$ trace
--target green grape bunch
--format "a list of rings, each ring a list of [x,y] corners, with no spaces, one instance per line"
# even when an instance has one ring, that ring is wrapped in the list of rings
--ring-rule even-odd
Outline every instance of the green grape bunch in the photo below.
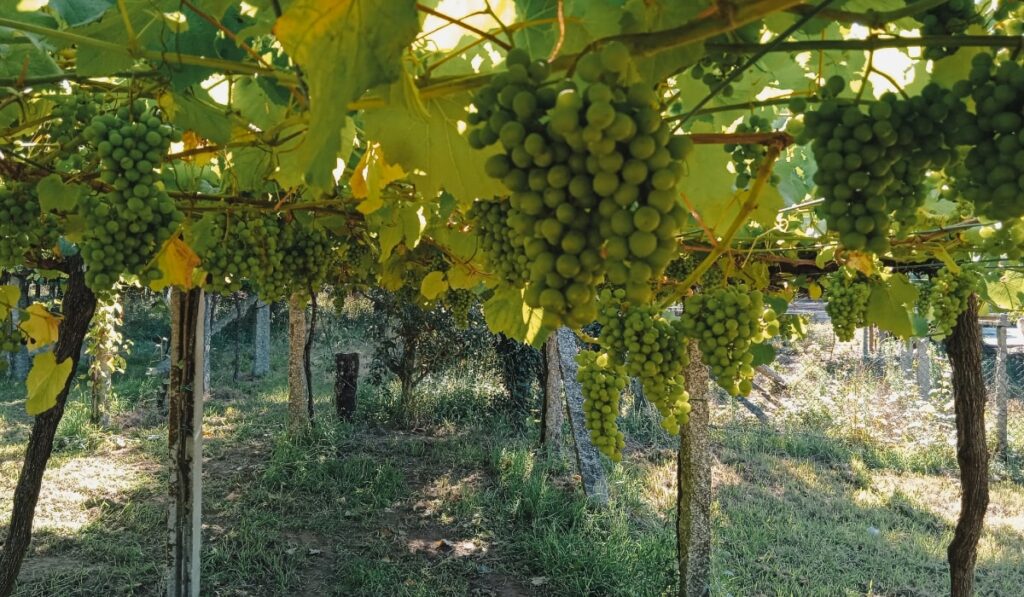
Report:
[[[851,250],[863,250],[878,254],[889,251],[894,222],[903,234],[919,221],[917,213],[925,198],[923,181],[930,171],[941,170],[959,161],[959,154],[952,146],[955,140],[954,127],[944,125],[945,121],[958,122],[969,116],[956,94],[930,83],[916,96],[906,99],[892,93],[886,93],[866,110],[859,105],[836,99],[824,100],[816,110],[807,112],[801,142],[811,141],[812,150],[818,169],[813,178],[823,202],[818,208],[818,215],[826,220],[829,231],[837,232],[841,246]],[[829,79],[827,87],[838,87],[842,78]]]
[[[961,268],[959,272],[954,272],[947,267],[942,267],[929,281],[926,296],[926,311],[930,324],[930,336],[935,339],[943,339],[949,336],[956,324],[958,316],[967,309],[970,296],[976,291],[981,282],[980,276],[969,268]]]
[[[57,244],[60,233],[54,214],[43,214],[34,187],[22,184],[13,184],[0,187],[0,266],[11,266],[20,265],[29,252],[50,250]]]
[[[826,310],[830,318],[834,333],[842,341],[849,341],[853,339],[856,329],[866,324],[867,308],[871,290],[870,286],[862,275],[843,269],[828,275],[823,281],[822,285],[827,293],[827,299]]]
[[[738,144],[728,143],[723,146],[724,151],[731,155],[733,166],[736,172],[735,185],[737,189],[748,189],[756,176],[767,154],[767,150],[765,146],[757,144],[745,143]],[[764,132],[774,130],[770,122],[765,118],[756,115],[750,117],[747,121],[738,125],[734,131],[738,134]],[[779,181],[778,175],[773,173],[768,181],[776,185]]]
[[[161,273],[148,266],[163,245],[177,230],[184,218],[159,181],[157,169],[163,160],[172,141],[181,141],[180,133],[164,122],[158,113],[139,99],[113,112],[95,116],[83,131],[83,136],[100,157],[100,181],[109,186],[109,192],[84,197],[80,208],[87,224],[80,248],[87,267],[86,282],[96,292],[110,291],[122,274],[140,275],[145,282],[158,278]]]
[[[196,240],[192,246],[201,259],[201,266],[208,275],[206,290],[213,293],[228,294],[241,290],[245,281],[254,281],[272,266],[268,262],[268,255],[276,252],[278,237],[276,226],[268,227],[268,217],[241,213],[213,213],[207,215],[194,227]]]
[[[982,23],[982,18],[976,8],[974,0],[949,0],[914,16],[915,20],[921,23],[921,35],[929,35],[948,36],[965,34],[971,25]],[[933,46],[924,49],[923,56],[929,60],[937,60],[955,53],[958,48]],[[907,0],[908,5],[914,0]]]
[[[82,140],[82,131],[102,109],[102,103],[97,96],[90,93],[78,92],[68,96],[61,96],[56,100],[52,113],[55,119],[48,132],[51,142],[57,146],[57,153],[60,158],[66,159],[76,155]]]
[[[621,461],[622,449],[625,445],[624,436],[618,429],[617,422],[621,393],[628,384],[628,377],[624,366],[613,361],[608,354],[583,349],[576,356],[578,367],[578,377],[584,397],[583,409],[592,443],[603,453],[614,462]]]
[[[751,391],[754,373],[752,347],[779,333],[779,324],[776,312],[765,304],[763,294],[757,290],[750,290],[744,283],[707,290],[687,298],[684,303],[684,311],[679,320],[686,335],[697,341],[705,363],[710,369],[718,384],[732,396],[747,395]]]
[[[477,298],[476,294],[469,290],[463,289],[453,289],[447,291],[443,297],[443,303],[446,308],[451,314],[456,325],[461,329],[468,329],[470,322],[470,313],[472,309],[477,303]]]
[[[724,50],[708,49],[690,71],[692,78],[702,82],[710,89],[715,88],[733,74],[744,62],[746,55]],[[713,37],[709,42],[715,42],[756,43],[760,41],[760,23],[749,23],[725,35]],[[721,88],[722,97],[731,97],[735,91],[732,85],[735,80]]]
[[[529,276],[529,265],[522,237],[518,235],[509,223],[509,215],[512,210],[510,202],[499,200],[488,201],[480,200],[473,204],[467,215],[472,222],[489,270],[499,276],[501,280],[509,284],[518,285],[525,283]]]
[[[10,317],[0,321],[0,356],[4,353],[8,354],[12,354],[20,351],[24,343],[24,340],[21,333],[13,323]],[[6,358],[0,358],[0,374],[5,373],[8,362]]]
[[[962,98],[971,98],[977,114],[960,116],[948,125],[954,131],[957,144],[970,146],[961,166],[955,173],[956,184],[964,199],[973,204],[975,215],[994,220],[1007,220],[1024,216],[1024,142],[1024,65],[1009,59],[996,63],[991,54],[981,53],[973,56],[969,77],[953,85],[953,93]]]
[[[321,286],[337,262],[338,256],[335,238],[316,222],[304,223],[297,219],[287,221],[282,215],[264,215],[263,229],[276,234],[275,242],[269,244],[263,252],[264,267],[255,275],[253,281],[263,302],[271,302],[285,298],[295,292],[308,292]]]
[[[469,143],[480,148],[500,143],[501,151],[487,159],[486,174],[501,180],[510,193],[507,206],[478,209],[480,222],[484,211],[497,209],[505,217],[487,215],[489,223],[482,226],[483,248],[505,279],[524,278],[525,300],[530,306],[543,308],[546,325],[585,325],[595,318],[597,286],[606,281],[625,288],[633,300],[644,303],[654,295],[650,284],[659,278],[675,253],[675,236],[688,217],[673,192],[682,169],[681,160],[693,145],[687,137],[672,136],[670,124],[661,120],[658,97],[650,87],[636,82],[636,69],[625,45],[612,42],[580,58],[575,67],[577,81],[559,80],[548,82],[549,70],[545,61],[531,61],[525,52],[513,49],[507,57],[507,71],[497,75],[474,97],[475,112],[470,114]]]

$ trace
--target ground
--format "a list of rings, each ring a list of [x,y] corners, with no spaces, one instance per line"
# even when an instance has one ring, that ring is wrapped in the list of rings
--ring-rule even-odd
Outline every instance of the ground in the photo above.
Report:
[[[233,382],[225,361],[213,376],[218,390],[205,411],[203,595],[659,595],[674,592],[674,451],[646,409],[633,409],[621,424],[631,439],[622,465],[609,468],[613,500],[606,510],[590,508],[581,493],[571,458],[537,449],[536,422],[501,411],[500,388],[488,372],[472,370],[440,376],[423,389],[421,409],[438,415],[420,428],[402,431],[389,424],[390,392],[363,386],[359,419],[352,424],[333,421],[328,374],[319,387],[317,427],[305,438],[291,440],[283,434],[286,394],[283,376]],[[715,405],[713,593],[717,595],[941,595],[947,591],[945,551],[959,507],[955,463],[948,445],[914,450],[867,437],[863,427],[847,425],[843,434],[803,407],[799,418],[775,408],[770,426],[757,423],[741,406],[722,400]],[[16,595],[155,595],[160,593],[166,499],[164,459],[166,431],[152,399],[155,382],[132,378],[118,384],[120,411],[105,431],[87,425],[82,392],[77,390],[45,479],[31,548]],[[995,467],[991,501],[978,562],[978,595],[1016,595],[1024,584],[1024,490],[1017,467]],[[5,528],[29,422],[21,402],[0,398],[0,522]],[[847,407],[856,412],[859,388],[851,385],[846,406],[827,406],[835,422]],[[1024,447],[1024,434],[1019,424],[1011,432],[1016,451]],[[804,371],[804,379],[847,373]],[[1016,402],[1012,421],[1024,421],[1024,410]]]

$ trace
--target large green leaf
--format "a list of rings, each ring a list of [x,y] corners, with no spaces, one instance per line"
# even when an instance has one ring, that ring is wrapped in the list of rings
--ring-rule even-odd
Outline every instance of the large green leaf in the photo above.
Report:
[[[543,326],[541,322],[544,311],[537,309],[532,309],[523,302],[521,289],[507,287],[501,287],[496,289],[493,296],[484,303],[483,308],[485,319],[490,329],[495,333],[503,333],[511,338],[530,344],[538,349],[544,342],[551,330]]]
[[[83,27],[76,28],[74,33],[114,44],[122,49],[114,50],[108,47],[99,48],[88,44],[81,44],[78,49],[76,59],[76,72],[80,75],[95,76],[109,74],[130,68],[135,61],[130,52],[130,44],[133,33],[140,47],[163,49],[173,51],[173,45],[167,45],[172,34],[167,27],[164,13],[177,10],[180,4],[173,0],[125,0],[124,4],[132,30],[129,32],[117,5],[113,5],[99,20]]]
[[[55,211],[66,212],[74,211],[81,196],[87,193],[88,189],[82,185],[76,184],[65,184],[59,174],[52,174],[45,177],[38,182],[36,188],[41,210],[46,213]]]
[[[346,105],[360,96],[369,88],[395,81],[401,72],[401,55],[419,32],[419,20],[414,0],[390,0],[384,3],[373,0],[296,0],[276,23],[274,31],[282,45],[294,61],[303,69],[310,92],[309,131],[298,150],[307,166],[308,183],[321,187],[332,186],[340,140],[339,131],[345,124]]]
[[[1024,273],[1013,271],[1006,271],[999,279],[987,281],[983,291],[987,300],[1002,310],[1020,311],[1024,309]]]
[[[364,116],[364,126],[369,139],[380,143],[388,160],[403,167],[424,197],[434,197],[443,189],[452,194],[464,205],[479,197],[488,197],[507,192],[498,180],[488,177],[484,171],[484,161],[498,150],[495,146],[483,151],[470,148],[465,136],[459,133],[458,122],[465,119],[465,106],[470,100],[468,93],[430,100],[421,105],[426,109],[427,119],[415,112],[408,102],[393,102],[384,108],[367,111]]]
[[[909,310],[903,303],[899,291],[894,295],[888,285],[883,283],[872,284],[868,304],[866,318],[868,323],[877,325],[880,329],[888,331],[901,338],[906,338],[911,336],[913,332],[913,327],[911,323]]]
[[[563,14],[565,18],[565,33],[560,52],[562,54],[572,54],[578,52],[595,39],[619,33],[619,24],[622,14],[622,0],[566,0],[563,6]],[[518,21],[523,22],[551,19],[551,23],[520,29],[514,36],[517,47],[525,49],[535,59],[547,58],[560,36],[559,27],[557,23],[558,4],[549,0],[515,0]]]
[[[48,7],[55,12],[70,26],[75,27],[87,24],[100,18],[111,6],[115,4],[115,0],[49,0]]]
[[[21,35],[9,30],[0,30],[0,76],[9,78],[42,76],[58,74],[61,70],[46,51],[36,45],[33,39]]]

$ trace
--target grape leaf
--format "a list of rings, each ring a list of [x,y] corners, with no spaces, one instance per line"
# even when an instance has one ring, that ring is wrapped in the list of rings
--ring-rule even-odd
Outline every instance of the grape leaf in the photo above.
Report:
[[[888,331],[901,338],[907,338],[912,335],[913,329],[908,310],[898,298],[894,297],[887,284],[878,283],[872,284],[871,293],[868,301],[866,317],[867,323],[875,324],[882,330]]]
[[[97,39],[114,44],[122,49],[116,50],[105,46],[100,48],[87,44],[79,44],[76,57],[76,73],[80,75],[97,76],[131,68],[135,61],[130,51],[130,35],[117,5],[112,5],[100,19],[73,30],[76,34]],[[166,50],[165,39],[174,35],[166,27],[163,13],[178,10],[179,4],[176,0],[124,0],[124,6],[133,31],[141,47]]]
[[[178,234],[167,240],[155,258],[155,262],[162,276],[150,283],[150,288],[155,291],[159,291],[168,286],[174,286],[187,291],[195,286],[195,272],[200,263],[200,259],[190,246],[185,243]]]
[[[23,311],[27,318],[19,324],[19,328],[28,337],[28,346],[30,350],[35,350],[56,342],[58,336],[60,323],[63,317],[49,312],[44,305],[35,302]]]
[[[382,108],[368,111],[363,115],[367,137],[380,143],[389,157],[411,174],[410,178],[424,197],[434,197],[443,188],[456,197],[462,207],[467,207],[477,197],[489,197],[506,192],[498,180],[488,177],[484,170],[485,160],[498,151],[497,145],[482,151],[471,148],[464,135],[459,133],[458,123],[466,118],[465,107],[471,99],[467,93],[422,102],[429,118],[422,118],[403,103],[392,103]]]
[[[273,27],[276,36],[291,58],[303,69],[310,92],[310,109],[309,130],[303,143],[298,150],[307,165],[307,178],[311,185],[325,188],[334,185],[331,175],[339,148],[338,132],[344,124],[345,106],[371,87],[394,81],[401,72],[401,55],[419,31],[419,20],[414,0],[393,0],[383,3],[372,0],[295,0]]]
[[[492,332],[497,333],[503,333],[511,338],[530,344],[536,348],[540,348],[551,330],[541,324],[543,313],[542,309],[533,309],[524,303],[521,289],[506,287],[496,289],[493,296],[484,303],[483,308],[485,319]]]
[[[9,30],[0,30],[0,76],[8,78],[31,77],[59,74],[61,70],[45,50],[37,46],[32,38],[27,38]]]
[[[200,87],[194,86],[185,92],[166,93],[160,96],[159,101],[160,107],[166,111],[174,124],[185,131],[193,131],[202,137],[218,144],[224,144],[231,140],[232,126],[229,114],[225,108],[213,102],[208,93]]]
[[[982,290],[987,300],[1002,310],[1018,311],[1024,309],[1024,273],[1012,271],[1006,271],[996,280],[987,280]]]
[[[406,174],[400,166],[388,163],[384,156],[384,152],[379,144],[373,144],[364,153],[350,178],[349,183],[354,197],[363,200],[357,206],[357,210],[365,215],[379,210],[384,204],[381,194],[382,190],[393,181],[403,178]]]
[[[58,396],[66,384],[72,372],[72,359],[66,359],[60,363],[56,363],[56,356],[51,350],[36,355],[26,380],[27,393],[26,408],[27,415],[35,416],[47,411],[54,407]]]
[[[449,289],[449,285],[445,277],[445,273],[440,271],[432,271],[425,276],[422,281],[420,291],[423,296],[429,300],[433,300]]]
[[[426,225],[426,220],[422,206],[402,204],[398,209],[397,216],[402,228],[402,235],[406,246],[411,249],[416,247],[419,243]]]
[[[769,364],[774,361],[776,354],[775,348],[770,343],[760,343],[750,346],[750,352],[753,357],[751,364],[752,367],[756,367]]]
[[[70,212],[76,209],[78,200],[87,190],[84,186],[76,184],[65,184],[59,174],[51,174],[39,180],[36,188],[41,210],[45,213],[57,211]]]
[[[619,22],[622,16],[621,1],[609,0],[567,0],[563,6],[565,29],[564,39],[560,50],[560,54],[571,54],[579,52],[589,43],[595,39],[620,33]],[[535,59],[547,58],[559,38],[558,11],[557,3],[549,0],[516,0],[516,15],[519,22],[541,21],[548,18],[551,22],[521,29],[513,35],[516,47],[525,49]]]
[[[477,286],[483,280],[483,276],[467,267],[457,264],[451,267],[447,273],[448,283],[451,288],[456,290],[471,289]]]
[[[20,298],[20,290],[18,286],[10,285],[0,286],[0,322],[4,322],[8,317],[11,311],[17,308],[17,305]]]
[[[47,6],[61,17],[69,26],[74,27],[85,25],[98,19],[114,4],[116,0],[49,0]]]
[[[731,158],[719,146],[707,145],[696,145],[686,159],[686,173],[679,182],[678,189],[701,218],[704,224],[714,231],[720,226],[727,227],[729,222],[721,223],[727,219],[728,212],[735,214],[739,209],[733,189],[735,177],[727,168]]]

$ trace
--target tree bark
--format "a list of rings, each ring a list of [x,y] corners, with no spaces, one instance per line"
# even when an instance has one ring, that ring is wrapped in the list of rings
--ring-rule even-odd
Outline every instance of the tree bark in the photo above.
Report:
[[[583,401],[582,389],[577,379],[578,366],[575,357],[580,350],[575,336],[569,328],[562,327],[557,330],[561,375],[565,391],[567,410],[577,458],[577,462],[585,493],[592,502],[600,506],[606,505],[608,501],[608,483],[600,459],[600,453],[591,442],[582,405]]]
[[[71,373],[57,397],[56,406],[36,417],[26,450],[23,465],[13,497],[13,505],[9,528],[0,558],[0,595],[6,596],[11,594],[24,557],[30,542],[32,525],[45,469],[52,450],[55,432],[64,412],[67,398],[75,376],[84,339],[96,307],[96,296],[86,287],[80,257],[67,259],[69,270],[68,288],[63,301],[63,319],[60,324],[58,339],[54,350],[57,362],[72,359]]]
[[[962,485],[961,508],[953,539],[947,551],[950,568],[951,592],[952,597],[964,597],[972,595],[978,544],[988,503],[988,456],[985,431],[984,414],[986,395],[981,365],[981,351],[982,341],[978,319],[978,299],[972,294],[967,310],[958,317],[957,323],[946,343],[946,351],[951,365],[957,435],[957,457]]]
[[[994,457],[1005,461],[1008,457],[1009,450],[1008,441],[1008,397],[1009,391],[1008,386],[1007,363],[1008,359],[1007,330],[1009,323],[1007,316],[1003,314],[997,328],[997,349],[995,373],[996,438],[996,446],[994,452]]]
[[[701,360],[701,354],[696,342],[690,342],[689,351],[690,363],[685,373],[687,391],[690,396],[691,411],[688,424],[682,428],[677,470],[678,481],[677,494],[677,546],[679,573],[679,597],[697,597],[709,594],[710,588],[711,518],[711,476],[709,378],[708,370]]]
[[[565,403],[562,397],[562,385],[558,339],[557,334],[552,334],[545,343],[543,354],[544,369],[543,392],[543,404],[541,438],[541,444],[556,452],[561,446]]]
[[[350,421],[355,413],[358,384],[359,362],[359,353],[336,353],[335,358],[336,373],[335,386],[335,405],[338,418],[342,420]]]
[[[252,368],[252,375],[255,377],[262,377],[268,374],[270,369],[269,344],[270,346],[270,305],[261,301],[256,306],[255,328],[254,341],[254,354]]]
[[[174,289],[171,296],[171,364],[169,390],[168,442],[170,461],[168,533],[168,564],[166,574],[166,596],[171,597],[198,597],[200,586],[200,566],[202,495],[202,415],[206,388],[204,384],[207,348],[205,337],[207,329],[206,308],[208,304],[201,289],[186,291]]]
[[[289,301],[289,357],[288,372],[289,394],[288,417],[288,428],[291,433],[296,434],[305,432],[311,424],[307,408],[307,385],[309,381],[305,375],[304,359],[306,340],[306,324],[305,299],[299,294],[294,294]]]

